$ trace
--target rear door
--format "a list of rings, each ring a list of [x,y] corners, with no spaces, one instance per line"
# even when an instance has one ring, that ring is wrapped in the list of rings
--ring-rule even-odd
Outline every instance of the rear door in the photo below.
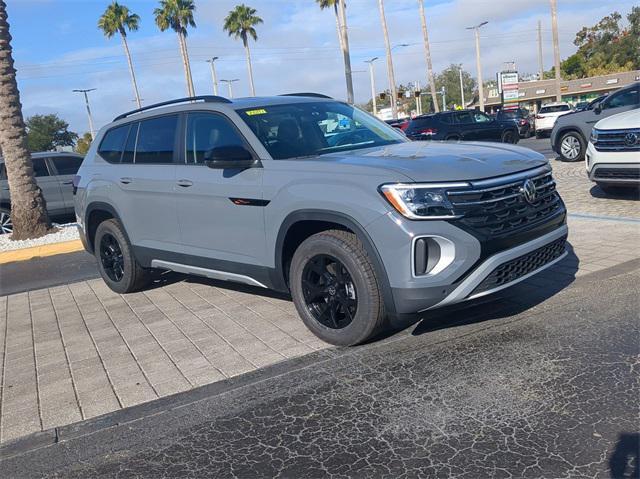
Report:
[[[55,174],[58,181],[67,213],[72,214],[74,209],[73,180],[82,162],[82,157],[69,155],[64,156],[59,156],[51,157],[50,161],[52,162]]]
[[[454,114],[454,126],[460,136],[460,140],[470,141],[474,141],[479,139],[479,132],[477,128],[476,129],[476,124],[470,111],[460,111],[455,113]]]
[[[240,146],[250,149],[245,139],[232,122],[224,115],[209,111],[205,112],[191,112],[184,116],[186,121],[184,148],[185,153],[183,161],[177,166],[176,177],[177,182],[176,195],[181,238],[185,253],[195,256],[212,258],[222,262],[212,268],[230,272],[235,267],[224,262],[250,264],[261,264],[265,249],[264,218],[264,206],[262,188],[263,168],[235,169],[211,169],[205,165],[205,154],[214,148],[229,146]]]

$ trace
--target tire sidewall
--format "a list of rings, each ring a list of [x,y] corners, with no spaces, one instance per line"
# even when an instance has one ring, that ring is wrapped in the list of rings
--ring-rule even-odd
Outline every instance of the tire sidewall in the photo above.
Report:
[[[104,282],[115,292],[122,294],[129,292],[133,287],[135,283],[134,272],[136,265],[135,259],[132,253],[132,249],[119,224],[114,220],[107,220],[100,224],[96,231],[94,243],[95,247],[95,254],[98,265],[98,269]],[[101,240],[107,234],[112,235],[117,241],[123,254],[124,270],[123,278],[117,282],[110,279],[104,269],[100,256],[100,248]]]
[[[569,131],[561,135],[558,145],[559,154],[563,161],[568,162],[575,162],[582,161],[584,158],[586,146],[584,141],[581,135],[573,131]],[[573,159],[568,158],[563,155],[562,150],[562,144],[567,137],[572,136],[577,139],[580,146],[580,151],[577,157]]]
[[[381,305],[380,297],[374,298],[378,291],[372,291],[366,279],[366,274],[364,269],[348,251],[337,242],[320,237],[316,238],[312,237],[305,241],[295,252],[290,269],[290,283],[291,293],[300,316],[307,327],[317,336],[328,343],[345,346],[357,344],[368,338],[375,329]],[[335,257],[344,265],[353,280],[356,291],[357,307],[356,314],[352,322],[343,329],[332,329],[323,325],[316,320],[306,306],[302,289],[301,280],[305,265],[313,257],[321,254],[325,254]]]

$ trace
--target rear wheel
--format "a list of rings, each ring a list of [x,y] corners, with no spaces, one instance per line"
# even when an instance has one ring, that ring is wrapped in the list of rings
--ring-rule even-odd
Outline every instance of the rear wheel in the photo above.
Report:
[[[504,143],[514,144],[517,142],[517,138],[518,134],[512,130],[507,130],[502,133],[501,142]]]
[[[575,132],[567,132],[561,136],[559,143],[559,153],[562,160],[569,162],[574,162],[583,160],[586,146],[584,141],[581,135]]]
[[[13,228],[11,218],[11,214],[9,210],[2,208],[4,209],[0,209],[0,234],[10,234],[13,232]]]
[[[385,314],[378,281],[375,274],[373,265],[363,245],[353,233],[336,230],[329,230],[310,237],[301,244],[294,254],[290,269],[290,278],[291,292],[295,306],[305,325],[319,338],[331,344],[346,346],[355,345],[363,342],[377,333],[383,324]]]
[[[460,141],[460,138],[458,136],[454,135],[451,135],[447,137],[446,136],[445,141]]]
[[[94,248],[100,274],[105,282],[113,291],[121,294],[133,292],[141,289],[149,283],[150,279],[149,271],[141,267],[133,255],[131,246],[128,241],[119,222],[113,218],[102,223],[97,227],[94,243]]]

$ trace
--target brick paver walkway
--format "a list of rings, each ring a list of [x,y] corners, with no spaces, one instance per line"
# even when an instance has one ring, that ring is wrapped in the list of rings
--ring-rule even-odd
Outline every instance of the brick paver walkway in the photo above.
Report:
[[[179,282],[165,284],[143,292],[123,296],[111,292],[99,279],[8,296],[0,297],[0,441],[5,442],[30,433],[74,422],[227,378],[327,347],[305,328],[290,301],[252,289],[192,278],[185,280],[181,277]],[[640,221],[591,219],[573,216],[569,220],[571,244],[579,261],[577,274],[575,269],[576,257],[569,258],[547,273],[546,277],[580,276],[640,257]],[[582,165],[553,162],[560,189],[572,214],[640,219],[640,204],[631,196],[619,198],[601,198],[585,177]],[[545,277],[529,279],[532,287]],[[606,296],[606,288],[598,293]]]

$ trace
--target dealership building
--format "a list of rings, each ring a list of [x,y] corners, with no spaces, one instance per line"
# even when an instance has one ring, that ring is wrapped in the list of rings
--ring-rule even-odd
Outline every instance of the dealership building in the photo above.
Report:
[[[561,81],[560,86],[563,101],[575,106],[579,102],[590,101],[604,94],[611,92],[635,82],[640,81],[640,70],[617,73],[573,80]],[[555,79],[549,80],[518,82],[517,93],[519,106],[537,112],[542,105],[556,101]],[[492,88],[485,88],[485,112],[492,113],[502,108],[502,97],[496,86]],[[473,108],[478,107],[478,98],[468,107]],[[512,101],[509,105],[516,105]]]

